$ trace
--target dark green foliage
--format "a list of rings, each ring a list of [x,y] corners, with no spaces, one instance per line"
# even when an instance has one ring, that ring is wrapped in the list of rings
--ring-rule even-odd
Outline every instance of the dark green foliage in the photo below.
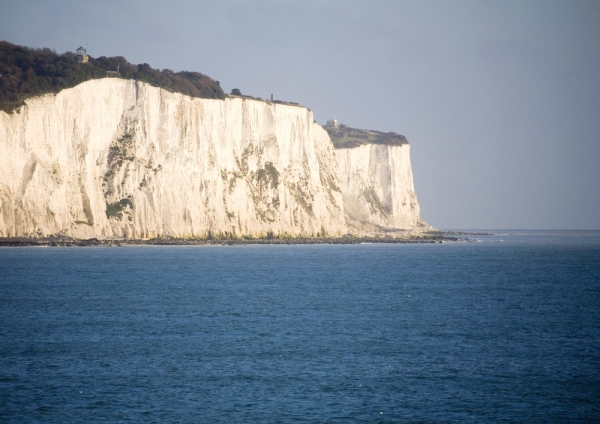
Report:
[[[49,93],[56,93],[64,89],[73,87],[88,80],[108,77],[108,71],[119,71],[118,78],[133,79],[145,82],[155,86],[194,97],[225,99],[225,94],[217,82],[200,73],[183,71],[175,73],[167,69],[162,71],[152,68],[146,63],[138,65],[131,64],[123,57],[102,57],[95,59],[90,57],[88,63],[76,64],[76,54],[69,52],[60,55],[49,49],[32,49],[0,41],[0,109],[9,112],[24,104],[25,99]]]
[[[234,88],[233,90],[232,88],[231,94],[234,95],[240,96],[242,95],[240,90],[238,88]]]
[[[133,204],[130,198],[122,198],[119,202],[111,203],[106,202],[106,215],[109,219],[112,218],[122,219],[123,215],[123,211],[128,207],[133,208]]]
[[[258,169],[256,174],[259,184],[271,185],[275,189],[277,189],[279,181],[278,180],[279,176],[279,172],[275,167],[272,162],[266,162],[264,168]]]
[[[272,162],[266,162],[264,168],[269,180],[270,180],[272,187],[276,189],[278,186],[279,171],[276,169]]]
[[[408,144],[406,137],[393,132],[385,133],[373,130],[362,130],[348,127],[342,124],[337,128],[332,125],[327,125],[323,127],[328,133],[335,148],[352,148],[367,144],[398,145]]]
[[[131,161],[135,159],[132,155],[135,131],[132,131],[125,134],[110,145],[109,149],[108,160],[109,165],[111,169],[116,166],[117,167],[122,165],[124,161]]]

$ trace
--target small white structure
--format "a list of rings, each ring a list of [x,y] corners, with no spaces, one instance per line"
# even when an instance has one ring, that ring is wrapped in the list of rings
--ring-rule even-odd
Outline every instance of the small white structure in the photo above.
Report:
[[[335,119],[331,119],[327,121],[327,125],[330,126],[335,126],[333,127],[338,128],[338,121]]]
[[[82,47],[81,47],[76,50],[77,56],[77,63],[87,63],[89,59],[89,57],[86,53],[86,49]]]

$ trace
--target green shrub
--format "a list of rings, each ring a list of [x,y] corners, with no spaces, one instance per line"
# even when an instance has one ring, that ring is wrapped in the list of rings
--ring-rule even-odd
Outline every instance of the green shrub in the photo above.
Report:
[[[106,203],[106,214],[107,218],[115,218],[121,220],[123,216],[123,212],[125,208],[129,207],[133,210],[133,203],[130,198],[124,198],[119,201],[114,203]]]
[[[348,127],[348,126],[341,124],[338,129],[332,125],[327,125],[323,127],[328,133],[335,148],[352,148],[367,144],[398,145],[408,144],[406,137],[393,132],[385,133],[373,130],[362,130]]]
[[[138,65],[130,64],[123,56],[90,58],[88,63],[78,64],[74,53],[68,52],[60,55],[48,48],[34,49],[0,41],[0,109],[9,112],[23,105],[25,99],[50,93],[56,93],[64,89],[73,87],[88,80],[108,77],[107,71],[120,71],[117,77],[142,81],[167,90],[184,94],[192,97],[225,99],[225,95],[218,83],[209,77],[197,72],[184,71],[175,73],[167,69],[162,71],[152,68],[146,63]]]

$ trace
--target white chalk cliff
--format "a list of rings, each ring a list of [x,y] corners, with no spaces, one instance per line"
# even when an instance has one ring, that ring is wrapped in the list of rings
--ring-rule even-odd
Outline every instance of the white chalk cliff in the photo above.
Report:
[[[336,150],[344,209],[348,220],[361,224],[371,224],[377,227],[401,229],[412,229],[424,223],[420,219],[420,208],[414,188],[409,144],[395,145],[391,146],[387,145],[366,144],[353,148]]]
[[[32,237],[59,234],[77,238],[126,238],[234,236],[264,237],[269,235],[312,236],[319,235],[340,236],[348,232],[350,221],[399,228],[415,228],[419,221],[419,207],[414,192],[408,146],[368,146],[335,150],[326,131],[313,121],[313,113],[304,107],[231,97],[224,100],[191,98],[131,80],[103,79],[90,81],[57,93],[27,100],[25,106],[10,114],[0,111],[0,237]]]

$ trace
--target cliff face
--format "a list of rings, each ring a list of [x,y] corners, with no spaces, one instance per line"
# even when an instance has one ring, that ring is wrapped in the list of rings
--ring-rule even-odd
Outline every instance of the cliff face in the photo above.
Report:
[[[246,235],[259,237],[274,234],[305,235],[327,234],[333,236],[347,233],[334,151],[326,132],[314,122],[312,112],[305,108],[235,98],[223,100],[194,99],[130,80],[105,79],[90,81],[60,93],[32,99],[17,114],[0,113],[0,236],[6,237],[62,234],[78,238],[103,237],[151,238],[156,236],[203,237],[214,235]]]
[[[151,238],[159,236],[188,237],[233,236],[266,237],[272,235],[309,236],[321,235],[340,236],[365,224],[384,227],[415,228],[419,222],[419,207],[414,191],[408,146],[364,145],[356,148],[335,150],[326,131],[313,121],[312,112],[306,108],[238,98],[222,100],[196,99],[159,89],[133,80],[104,79],[90,81],[59,93],[28,100],[26,106],[11,115],[0,111],[0,237],[30,237],[60,234],[77,238]]]
[[[405,144],[393,146],[368,144],[353,148],[337,149],[335,151],[339,167],[339,172],[344,209],[348,220],[353,221],[355,228],[365,224],[379,227],[403,229],[414,229],[420,224],[420,208],[414,189],[412,170],[410,159],[410,144]]]

